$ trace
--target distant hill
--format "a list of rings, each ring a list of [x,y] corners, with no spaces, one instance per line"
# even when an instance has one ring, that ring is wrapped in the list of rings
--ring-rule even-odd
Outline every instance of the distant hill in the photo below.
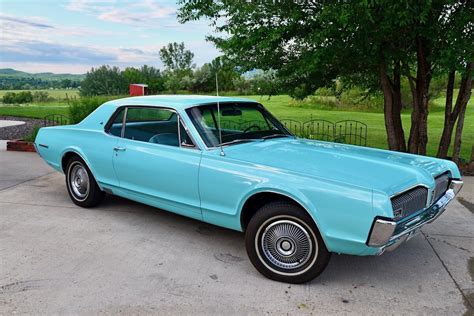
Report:
[[[0,69],[0,78],[7,78],[28,79],[26,78],[33,79],[39,79],[48,81],[51,80],[61,80],[66,79],[78,81],[82,81],[85,77],[85,74],[71,74],[67,73],[61,74],[55,74],[50,72],[40,73],[29,73],[9,68]]]

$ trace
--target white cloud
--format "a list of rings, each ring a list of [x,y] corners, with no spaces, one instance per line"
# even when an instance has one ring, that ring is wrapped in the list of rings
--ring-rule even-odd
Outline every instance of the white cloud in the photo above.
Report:
[[[118,32],[109,27],[89,27],[96,24],[83,24],[87,26],[65,25],[38,16],[14,16],[0,13],[0,67],[9,67],[31,72],[44,71],[81,73],[99,65],[106,64],[118,66],[122,68],[129,66],[139,66],[146,64],[162,68],[158,52],[167,42],[155,40],[161,36],[155,35],[155,31],[149,28],[180,28],[176,30],[169,30],[176,37],[175,41],[182,41],[180,34],[188,34],[204,27],[202,23],[178,24],[175,18],[175,8],[158,4],[152,0],[144,0],[136,2],[126,2],[119,5],[114,0],[100,1],[79,0],[70,2],[66,9],[105,21],[130,25],[129,31],[134,32],[136,38],[140,38],[142,42],[134,40],[132,45],[128,40],[131,34],[122,28]],[[193,41],[185,41],[186,47],[195,53],[194,63],[199,66],[219,55],[214,46],[198,37]]]
[[[135,2],[117,2],[113,0],[105,1],[77,0],[71,0],[65,8],[71,11],[82,12],[96,16],[100,20],[109,22],[127,24],[145,27],[154,27],[159,26],[157,22],[169,23],[169,18],[175,19],[176,10],[175,7],[161,5],[156,3],[154,0],[143,0]]]
[[[34,17],[25,17],[19,18],[2,14],[0,18],[0,26],[2,30],[0,34],[0,61],[4,66],[13,67],[24,64],[31,70],[37,65],[41,66],[57,64],[53,68],[63,68],[67,65],[77,65],[71,69],[90,69],[90,67],[105,64],[116,65],[122,67],[149,64],[157,66],[161,65],[158,54],[159,48],[165,44],[146,47],[110,47],[84,44],[80,44],[74,38],[84,37],[88,39],[92,36],[118,36],[119,34],[83,27],[76,27],[55,25],[46,20],[41,20]]]
[[[115,4],[116,0],[70,0],[68,4],[64,7],[69,11],[82,12],[94,13],[94,12],[106,10],[113,8],[112,4]]]
[[[0,14],[0,26],[2,31],[0,33],[0,39],[3,45],[15,42],[34,39],[47,41],[54,37],[65,37],[63,38],[78,37],[88,38],[91,36],[119,36],[123,34],[115,32],[106,31],[88,27],[68,26],[64,26],[56,25],[45,19],[34,17],[24,17],[20,18],[10,15]]]

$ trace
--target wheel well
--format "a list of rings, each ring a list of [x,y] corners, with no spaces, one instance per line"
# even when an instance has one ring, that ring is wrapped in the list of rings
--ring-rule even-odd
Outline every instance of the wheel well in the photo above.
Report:
[[[73,152],[67,152],[67,153],[63,155],[61,162],[61,166],[64,173],[66,173],[66,171],[67,165],[70,159],[75,156],[80,157],[77,153]]]
[[[263,193],[258,193],[248,198],[243,207],[241,213],[241,226],[244,232],[245,231],[251,219],[255,214],[262,206],[271,202],[278,201],[285,201],[300,207],[306,211],[304,207],[299,203],[292,199],[287,196],[278,193],[270,192],[261,192]]]

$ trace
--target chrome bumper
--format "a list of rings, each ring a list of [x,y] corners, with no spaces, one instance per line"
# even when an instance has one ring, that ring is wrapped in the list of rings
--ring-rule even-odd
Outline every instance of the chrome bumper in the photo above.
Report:
[[[416,216],[404,222],[398,223],[389,219],[375,218],[372,228],[367,241],[367,245],[371,247],[377,247],[381,249],[378,254],[382,254],[385,251],[391,251],[397,248],[400,244],[409,239],[417,233],[422,226],[432,222],[442,214],[449,203],[458,194],[464,182],[460,180],[451,180],[449,188],[443,196],[438,201]]]

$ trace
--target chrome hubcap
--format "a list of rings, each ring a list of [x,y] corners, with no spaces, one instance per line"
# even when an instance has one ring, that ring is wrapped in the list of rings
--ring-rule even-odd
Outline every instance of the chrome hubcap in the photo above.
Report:
[[[283,256],[289,256],[294,253],[295,248],[296,248],[293,241],[291,239],[284,237],[283,237],[279,239],[276,244],[276,249],[280,255],[281,254]]]
[[[308,261],[310,259],[313,248],[313,243],[306,228],[296,222],[289,220],[281,220],[274,222],[267,227],[261,236],[261,243],[262,251],[266,259],[279,268],[287,270],[297,269],[305,265]]]
[[[70,186],[75,196],[79,199],[84,199],[88,196],[90,186],[89,185],[89,177],[87,172],[85,168],[79,164],[75,164],[72,168],[70,172]]]

